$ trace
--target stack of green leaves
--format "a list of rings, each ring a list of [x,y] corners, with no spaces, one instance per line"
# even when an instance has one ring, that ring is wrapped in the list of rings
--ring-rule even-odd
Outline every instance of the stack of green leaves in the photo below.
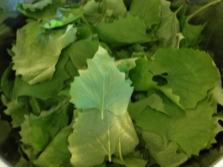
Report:
[[[98,1],[94,0],[82,1],[78,3],[66,4],[59,0],[40,0],[33,3],[17,3],[17,9],[27,17],[27,23],[21,28],[17,30],[17,37],[12,49],[8,53],[12,58],[12,62],[1,77],[1,96],[2,102],[6,107],[4,113],[12,118],[11,124],[13,129],[19,129],[19,147],[21,154],[20,160],[15,163],[16,167],[34,166],[41,167],[58,167],[63,166],[70,167],[74,166],[83,167],[116,167],[120,166],[133,167],[157,166],[170,167],[185,166],[189,164],[204,165],[213,163],[201,160],[200,151],[205,149],[209,150],[216,141],[215,138],[218,133],[223,130],[218,121],[223,119],[223,115],[217,112],[217,104],[223,105],[223,93],[219,71],[210,55],[204,51],[200,50],[199,44],[204,38],[200,35],[206,25],[191,25],[190,21],[201,9],[186,17],[186,5],[171,11],[170,2],[163,0],[108,0]],[[0,133],[6,133],[0,139],[0,144],[4,142],[11,129],[8,123],[0,119]],[[202,10],[220,1],[216,0],[202,7]],[[223,150],[211,152],[209,153],[220,156]],[[200,160],[195,162],[191,158]]]

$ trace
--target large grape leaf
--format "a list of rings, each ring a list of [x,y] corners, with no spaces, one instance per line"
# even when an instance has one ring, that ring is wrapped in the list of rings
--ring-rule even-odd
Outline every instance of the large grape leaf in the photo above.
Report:
[[[100,46],[98,50],[95,55],[93,59],[87,60],[88,68],[87,70],[79,70],[80,77],[76,77],[74,82],[71,85],[70,96],[71,94],[71,102],[74,103],[77,108],[86,109],[93,108],[97,108],[101,112],[102,118],[106,109],[112,112],[117,115],[121,115],[126,112],[127,108],[133,89],[130,85],[129,81],[125,80],[125,75],[119,71],[115,64],[114,59],[109,56],[106,50],[101,47]]]
[[[57,63],[62,50],[62,49],[66,47],[76,39],[76,29],[70,25],[65,29],[59,30],[45,34],[41,34],[37,40],[28,47],[22,44],[26,41],[28,35],[23,29],[17,30],[17,41],[16,45],[13,49],[15,55],[13,59],[14,64],[13,69],[16,70],[16,75],[22,75],[22,79],[30,84],[33,84],[51,79],[52,79],[53,75],[55,71],[55,67]]]
[[[75,166],[89,167],[98,165],[103,163],[106,157],[111,161],[111,156],[114,154],[118,156],[121,155],[125,155],[132,152],[138,143],[138,139],[128,112],[121,115],[116,115],[112,112],[108,110],[105,111],[104,119],[101,119],[98,109],[87,109],[80,113],[73,127],[74,129],[73,133],[69,137],[69,149],[72,155],[71,159],[71,163]]]
[[[120,16],[118,20],[115,20],[111,23],[105,23],[99,26],[100,27],[95,27],[95,31],[96,31],[100,39],[109,44],[113,47],[121,46],[129,44],[140,43],[146,42],[151,40],[151,39],[146,33],[146,25],[144,21],[137,17],[132,16],[129,12],[125,18],[121,17]]]
[[[131,6],[130,11],[134,16],[138,16],[142,19],[145,20],[148,30],[149,29],[153,26],[157,25],[156,26],[160,23],[161,17],[161,1],[159,0],[133,0]]]
[[[208,91],[215,87],[215,83],[219,81],[219,77],[218,70],[210,56],[204,52],[198,51],[190,49],[179,49],[181,50],[173,49],[161,49],[156,53],[149,63],[149,70],[153,75],[162,79],[166,80],[167,83],[159,87],[165,94],[177,104],[184,107],[189,109],[191,108],[195,108],[198,102],[206,97]]]
[[[174,164],[177,162],[181,163],[185,161],[193,155],[199,155],[199,151],[205,148],[215,138],[216,134],[217,123],[213,115],[216,111],[216,104],[212,104],[207,98],[199,103],[195,109],[185,111],[177,106],[161,93],[156,92],[157,95],[159,95],[163,102],[165,111],[169,114],[168,115],[158,112],[158,108],[152,109],[149,105],[145,100],[134,103],[129,106],[130,116],[136,121],[136,125],[143,129],[142,135],[145,140],[148,148],[152,153],[158,164],[164,164],[168,162],[169,165]],[[168,158],[167,154],[169,151],[173,156],[172,158]],[[158,157],[161,153],[167,156]],[[150,100],[149,98],[146,100]]]

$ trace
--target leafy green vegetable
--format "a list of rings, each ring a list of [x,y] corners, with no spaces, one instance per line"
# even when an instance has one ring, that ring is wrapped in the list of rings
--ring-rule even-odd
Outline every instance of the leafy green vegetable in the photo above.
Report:
[[[71,23],[75,21],[81,17],[83,13],[82,9],[80,8],[68,9],[62,8],[58,8],[56,14],[52,18],[44,19],[42,25],[43,23],[43,27],[47,29],[50,29],[63,26],[69,23]]]
[[[37,0],[9,1],[3,0],[0,5],[0,38],[0,94],[1,98],[0,109],[0,142],[0,154],[15,167],[71,167],[75,166],[88,167],[143,167],[147,166],[174,167],[194,166],[198,167],[209,166],[222,154],[222,149],[216,149],[221,143],[223,129],[221,125],[223,118],[222,112],[223,99],[221,57],[222,49],[220,39],[222,3],[217,0],[208,2],[199,0],[190,1],[144,0]],[[15,27],[14,16],[22,19],[21,23]],[[16,7],[25,17],[15,12]]]
[[[131,117],[135,120],[137,125],[143,129],[143,133],[142,134],[147,144],[148,148],[153,155],[157,162],[162,166],[168,161],[168,164],[171,165],[176,166],[175,163],[181,163],[185,161],[193,155],[198,155],[200,150],[209,144],[209,142],[213,139],[215,135],[214,130],[216,126],[215,119],[211,116],[215,113],[216,107],[212,105],[207,99],[202,101],[195,109],[189,110],[184,111],[178,107],[162,94],[157,92],[156,94],[159,95],[163,102],[165,111],[168,113],[168,116],[161,113],[163,112],[157,112],[158,108],[154,109],[149,106],[149,102],[150,98],[147,99],[148,102],[140,101],[134,104],[133,102],[133,107],[130,106],[129,109]],[[166,156],[161,156],[156,157],[158,153],[158,150],[162,151],[162,154],[170,154],[172,151],[172,160]],[[146,106],[140,110],[134,110],[142,105]],[[179,154],[175,153],[180,153],[183,151],[187,155]],[[190,120],[197,120],[193,122]],[[190,142],[191,139],[194,142]]]
[[[0,147],[2,144],[7,138],[11,130],[11,128],[8,122],[6,121],[4,121],[0,119],[0,130],[1,134],[0,139]]]
[[[30,84],[34,84],[40,82],[42,82],[49,79],[52,79],[55,70],[55,66],[59,58],[60,53],[61,55],[61,50],[67,46],[75,40],[75,37],[76,29],[69,25],[65,31],[66,32],[60,30],[51,34],[51,33],[39,38],[27,48],[26,49],[22,43],[28,34],[25,33],[22,29],[18,31],[17,35],[18,41],[16,47],[13,48],[15,55],[13,58],[14,65],[12,69],[16,70],[16,75],[22,75],[22,79]],[[33,58],[28,58],[31,57]]]
[[[152,28],[152,26],[156,26],[160,23],[161,15],[160,17],[161,13],[160,9],[161,1],[159,0],[133,0],[132,4],[131,5],[130,11],[134,16],[138,16],[142,19],[145,20],[146,24],[148,29]]]
[[[28,155],[31,159],[36,155],[45,149],[46,147],[59,131],[68,124],[67,106],[67,101],[63,101],[58,104],[59,105],[53,106],[47,111],[42,111],[40,115],[38,116],[37,116],[33,114],[25,115],[25,120],[21,125],[21,130],[20,135],[22,136],[22,140],[21,140],[26,147],[27,145],[32,147],[32,152]]]
[[[118,156],[119,154],[124,155],[131,153],[135,147],[138,143],[138,139],[133,127],[130,116],[127,112],[121,115],[115,115],[112,111],[106,110],[104,115],[104,119],[102,120],[98,109],[87,109],[80,113],[73,127],[74,129],[73,133],[69,137],[69,149],[72,155],[71,159],[71,163],[75,166],[94,166],[103,163],[107,155],[109,161],[112,161],[111,156],[114,154]]]
[[[107,51],[100,46],[92,60],[88,60],[88,70],[79,70],[80,76],[76,78],[74,82],[71,85],[71,89],[70,93],[71,97],[71,102],[75,104],[77,108],[87,109],[88,108],[94,108],[98,109],[101,113],[102,119],[106,110],[110,111],[116,115],[121,115],[126,112],[129,100],[132,93],[132,89],[130,86],[128,81],[125,81],[125,75],[122,73],[120,73],[115,64],[113,59],[109,57]]]
[[[157,35],[160,40],[160,46],[166,48],[176,48],[178,44],[179,40],[180,29],[179,26],[179,22],[176,16],[180,8],[177,11],[173,12],[170,9],[170,2],[163,0],[161,0],[161,21],[157,31]]]
[[[115,162],[119,164],[121,164],[127,167],[136,167],[134,166],[141,167],[145,167],[147,163],[147,161],[143,159],[141,154],[139,153],[141,152],[134,152],[124,157],[119,159],[117,158],[114,159],[114,163]]]
[[[121,17],[117,20],[113,20],[115,21],[111,23],[105,23],[99,26],[100,27],[95,27],[95,31],[96,31],[100,39],[107,43],[112,47],[116,47],[125,45],[130,44],[137,43],[141,43],[146,42],[151,40],[149,36],[147,36],[146,31],[146,25],[144,21],[138,18],[133,16],[132,16],[129,12],[125,18]]]
[[[72,131],[72,127],[70,126],[66,126],[68,127],[63,128],[55,137],[49,144],[46,148],[40,155],[37,160],[34,161],[34,164],[40,167],[54,167],[59,166],[57,167],[64,166],[69,166],[70,158],[71,154],[70,153],[67,147],[68,145],[68,140],[67,142],[68,136]],[[67,149],[63,149],[66,148],[67,148]],[[58,147],[59,146],[61,147]]]

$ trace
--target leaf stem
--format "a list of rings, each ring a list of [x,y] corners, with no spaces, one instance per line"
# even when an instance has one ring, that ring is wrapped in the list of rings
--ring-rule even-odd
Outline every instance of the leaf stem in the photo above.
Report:
[[[221,2],[221,0],[216,0],[214,1],[213,1],[203,6],[193,13],[187,17],[186,22],[187,20],[187,22],[197,14],[207,8],[211,6]]]
[[[124,159],[123,161],[122,152],[120,139],[119,137],[119,142],[118,147],[120,160],[123,162],[124,165],[125,163]]]

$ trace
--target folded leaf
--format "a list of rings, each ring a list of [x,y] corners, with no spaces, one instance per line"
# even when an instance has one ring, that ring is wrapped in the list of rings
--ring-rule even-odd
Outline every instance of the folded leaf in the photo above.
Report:
[[[13,58],[14,65],[12,69],[16,70],[16,75],[22,75],[22,79],[30,84],[33,84],[51,79],[52,79],[53,75],[55,71],[55,67],[58,61],[60,55],[63,48],[67,47],[70,43],[74,42],[76,38],[75,34],[77,30],[70,25],[64,30],[57,30],[56,32],[52,32],[45,34],[41,34],[37,40],[28,47],[26,47],[22,44],[26,41],[28,34],[27,35],[23,29],[17,31],[17,43],[13,50],[15,54]]]
[[[57,98],[57,97],[59,93],[65,86],[65,80],[69,79],[70,77],[66,71],[64,69],[66,64],[69,60],[69,55],[63,54],[60,57],[58,62],[56,66],[56,70],[52,80],[48,80],[44,82],[38,83],[31,85],[30,86],[27,82],[23,81],[21,76],[16,76],[12,95],[13,99],[17,99],[20,96],[29,96],[37,98],[44,100],[46,100],[50,98]],[[56,84],[56,88],[55,86]]]

